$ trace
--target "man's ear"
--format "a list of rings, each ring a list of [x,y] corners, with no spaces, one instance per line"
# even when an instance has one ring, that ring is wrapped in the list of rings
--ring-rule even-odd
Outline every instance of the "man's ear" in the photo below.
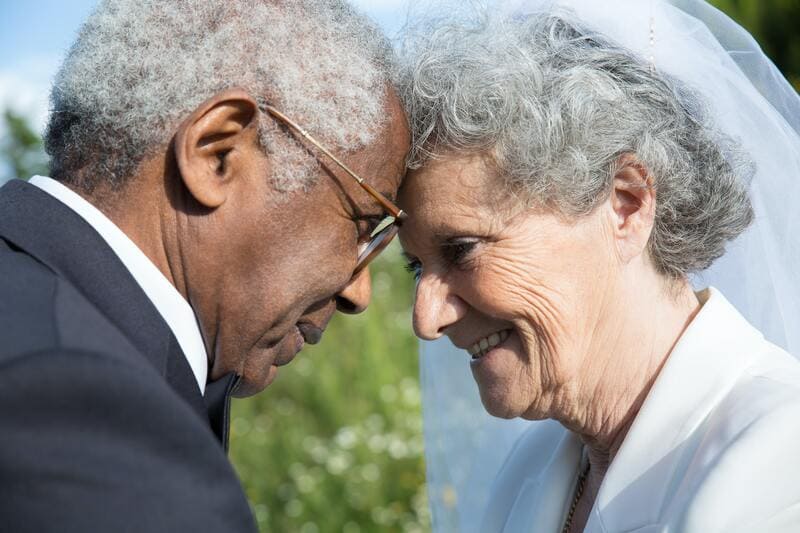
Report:
[[[250,152],[257,149],[257,134],[258,104],[244,89],[234,88],[219,92],[196,108],[179,127],[174,138],[174,151],[177,163],[184,185],[197,202],[209,208],[216,208],[224,203],[230,191],[230,186]]]
[[[653,228],[656,206],[656,191],[649,172],[642,162],[632,154],[623,154],[618,158],[609,201],[612,212],[614,236],[620,258],[625,264],[645,252]]]

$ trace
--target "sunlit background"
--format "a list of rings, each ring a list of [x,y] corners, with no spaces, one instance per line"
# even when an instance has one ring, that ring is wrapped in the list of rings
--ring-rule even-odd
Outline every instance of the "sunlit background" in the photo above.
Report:
[[[242,479],[262,531],[313,533],[319,532],[430,531],[424,480],[422,424],[416,345],[410,331],[411,282],[394,247],[373,268],[373,303],[367,313],[354,317],[335,317],[321,345],[308,347],[290,366],[282,368],[277,381],[258,397],[233,403],[231,457]],[[79,25],[97,2],[91,0],[47,1],[0,0],[0,151],[0,181],[47,172],[47,160],[41,149],[40,133],[46,119],[49,84]],[[721,0],[713,2],[746,26],[795,85],[800,88],[800,0]],[[393,36],[406,19],[408,0],[360,0],[355,2]]]

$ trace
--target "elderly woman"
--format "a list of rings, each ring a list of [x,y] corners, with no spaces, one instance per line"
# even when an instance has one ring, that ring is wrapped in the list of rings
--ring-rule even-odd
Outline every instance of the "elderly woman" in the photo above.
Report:
[[[767,131],[725,129],[709,97],[725,99],[724,88],[690,86],[648,53],[648,41],[634,51],[593,28],[616,15],[578,8],[578,12],[561,10],[481,16],[477,21],[440,23],[414,42],[404,90],[415,142],[399,201],[411,216],[399,234],[417,283],[413,328],[425,340],[446,336],[466,353],[484,408],[495,417],[539,420],[518,441],[494,483],[478,531],[637,531],[658,532],[800,531],[800,364],[749,324],[719,289],[693,290],[688,275],[704,270],[725,253],[725,247],[754,221],[748,186],[761,161],[731,137],[734,132],[766,137],[790,148],[781,165],[794,172],[798,159],[797,131],[784,126],[774,108],[771,123],[784,127],[781,139]],[[621,28],[647,28],[669,4],[660,2],[654,18],[637,19],[631,3]],[[679,35],[664,24],[649,44]],[[747,98],[762,98],[748,84]]]

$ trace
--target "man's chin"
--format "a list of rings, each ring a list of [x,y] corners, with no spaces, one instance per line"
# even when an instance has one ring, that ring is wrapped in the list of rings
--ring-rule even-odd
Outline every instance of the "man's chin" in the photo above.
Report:
[[[260,371],[257,376],[251,376],[245,375],[241,377],[239,384],[232,395],[238,398],[246,398],[258,394],[268,387],[277,377],[278,367],[274,365],[270,365],[265,373]]]
[[[264,346],[251,352],[245,360],[245,364],[241,371],[241,380],[233,395],[240,398],[252,396],[261,392],[275,380],[279,367],[287,365],[294,360],[297,354],[304,346],[304,338],[297,327],[293,327],[291,331],[275,344]]]

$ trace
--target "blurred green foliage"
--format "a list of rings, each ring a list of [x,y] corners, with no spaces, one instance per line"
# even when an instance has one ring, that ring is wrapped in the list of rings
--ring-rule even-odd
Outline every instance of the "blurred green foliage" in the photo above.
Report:
[[[373,301],[366,313],[355,316],[335,315],[320,345],[306,347],[291,364],[281,369],[275,382],[264,393],[249,399],[233,402],[231,456],[242,479],[262,531],[323,532],[428,531],[429,521],[424,482],[423,446],[416,342],[411,334],[410,311],[413,281],[400,262],[396,242],[372,266],[373,276]]]
[[[33,175],[40,174],[45,176],[48,172],[48,159],[44,151],[41,137],[33,129],[26,118],[11,109],[6,109],[3,113],[2,138],[0,138],[0,160],[4,164],[0,169],[0,184],[6,181],[17,177],[26,179]]]
[[[796,89],[800,90],[800,0],[710,0],[710,2],[744,26],[758,41],[767,55],[774,61],[776,65],[787,77]]]

